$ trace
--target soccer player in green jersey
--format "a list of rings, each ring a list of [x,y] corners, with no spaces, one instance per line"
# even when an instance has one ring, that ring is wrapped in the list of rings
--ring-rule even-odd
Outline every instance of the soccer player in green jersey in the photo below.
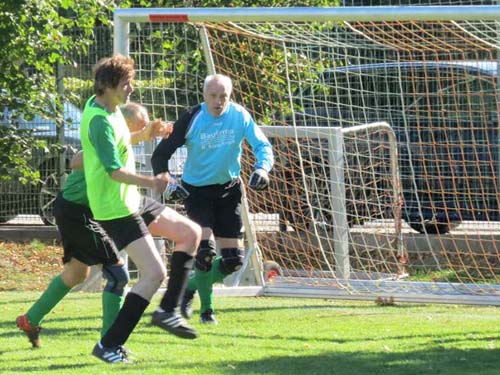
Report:
[[[154,243],[151,233],[164,237],[175,242],[175,248],[171,257],[170,272],[166,291],[157,310],[153,314],[152,323],[177,336],[190,339],[196,338],[197,334],[175,310],[186,285],[188,274],[193,265],[193,258],[201,238],[201,227],[175,211],[139,194],[138,187],[149,188],[156,192],[163,192],[169,183],[175,181],[166,173],[152,176],[135,173],[135,159],[131,145],[133,140],[119,107],[128,101],[133,90],[134,62],[131,58],[116,55],[99,60],[94,69],[94,95],[87,101],[83,113],[80,131],[82,142],[85,174],[89,204],[95,218],[119,248],[124,248],[138,269],[140,278],[127,295],[123,305],[114,322],[94,348],[92,354],[107,363],[130,362],[121,349],[143,314],[151,299],[166,277],[166,271]],[[140,214],[141,203],[154,219],[148,227]]]
[[[40,325],[45,317],[65,296],[71,289],[80,284],[89,276],[90,266],[98,264],[102,265],[102,272],[106,282],[102,297],[103,319],[101,335],[105,333],[116,317],[123,302],[126,286],[129,280],[128,272],[123,261],[118,254],[118,250],[113,242],[95,220],[89,208],[83,166],[82,154],[80,151],[71,161],[72,172],[68,177],[54,204],[56,221],[61,238],[64,253],[63,258],[64,267],[62,272],[53,278],[44,292],[25,314],[18,316],[16,320],[17,325],[27,336],[33,347],[40,347],[41,343],[40,334]],[[138,139],[148,139],[160,136],[165,137],[171,130],[171,124],[167,124],[159,120],[150,123],[146,108],[136,103],[130,103],[125,106],[124,114],[130,131],[134,133]],[[143,215],[145,222],[149,225],[153,220],[150,215]]]

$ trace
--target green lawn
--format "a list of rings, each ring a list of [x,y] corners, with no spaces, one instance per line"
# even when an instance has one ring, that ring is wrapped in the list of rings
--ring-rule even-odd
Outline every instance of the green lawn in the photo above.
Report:
[[[200,338],[193,341],[176,338],[149,324],[150,315],[159,301],[155,299],[127,343],[127,347],[134,352],[135,363],[131,365],[107,365],[90,356],[90,352],[97,339],[100,325],[100,294],[72,293],[45,319],[43,332],[43,348],[31,349],[27,340],[14,324],[15,317],[24,311],[40,292],[0,292],[0,374],[122,374],[203,375],[232,374],[377,375],[468,374],[475,375],[500,375],[500,315],[495,307],[401,304],[393,306],[378,306],[372,302],[358,302],[314,299],[260,298],[216,298],[219,326],[201,326],[195,318],[192,323],[200,331]]]

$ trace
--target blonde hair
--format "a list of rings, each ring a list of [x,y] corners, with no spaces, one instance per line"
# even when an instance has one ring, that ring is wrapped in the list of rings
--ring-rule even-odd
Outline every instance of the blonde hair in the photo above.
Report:
[[[147,109],[142,105],[138,103],[134,102],[129,102],[124,105],[120,107],[122,113],[126,121],[128,126],[133,132],[135,127],[138,121],[143,120],[149,120]]]

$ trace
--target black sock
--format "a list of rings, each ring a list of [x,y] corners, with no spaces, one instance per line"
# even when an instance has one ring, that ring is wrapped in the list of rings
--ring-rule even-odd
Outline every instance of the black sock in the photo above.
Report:
[[[102,347],[113,347],[118,345],[122,345],[125,343],[139,321],[145,310],[149,304],[149,302],[137,294],[129,292],[125,298],[124,303],[111,327],[108,330],[101,340]]]
[[[167,289],[160,303],[160,307],[167,312],[173,312],[176,307],[178,306],[180,298],[184,292],[187,285],[188,276],[193,266],[194,260],[192,256],[182,251],[176,251],[172,254],[170,270],[168,281]]]

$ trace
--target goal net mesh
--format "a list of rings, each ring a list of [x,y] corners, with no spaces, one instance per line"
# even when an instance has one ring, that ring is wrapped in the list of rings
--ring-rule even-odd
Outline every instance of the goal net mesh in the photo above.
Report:
[[[247,191],[251,221],[264,262],[273,261],[280,267],[280,276],[266,282],[267,289],[302,290],[339,290],[346,295],[368,298],[387,296],[417,300],[424,295],[435,301],[462,301],[464,295],[487,300],[498,293],[500,235],[499,190],[498,53],[500,49],[500,24],[496,21],[381,21],[364,22],[240,22],[130,23],[129,48],[137,67],[135,100],[145,104],[154,116],[174,120],[188,107],[202,101],[202,85],[205,75],[213,70],[231,76],[234,85],[233,100],[245,106],[263,127],[318,128],[342,127],[343,131],[342,177],[345,194],[342,211],[335,212],[332,194],[332,171],[340,165],[332,161],[332,143],[324,136],[301,136],[292,132],[280,137],[271,137],[276,159],[269,190],[262,193]],[[344,245],[336,242],[335,233],[342,226],[345,211],[346,258],[338,259]],[[243,178],[247,181],[253,162],[252,156],[246,146],[243,158]],[[391,129],[367,128],[359,125],[385,121]],[[184,153],[176,154],[174,170],[181,175]],[[339,276],[339,262],[346,262],[350,277]],[[396,168],[391,167],[391,146],[397,154]]]

